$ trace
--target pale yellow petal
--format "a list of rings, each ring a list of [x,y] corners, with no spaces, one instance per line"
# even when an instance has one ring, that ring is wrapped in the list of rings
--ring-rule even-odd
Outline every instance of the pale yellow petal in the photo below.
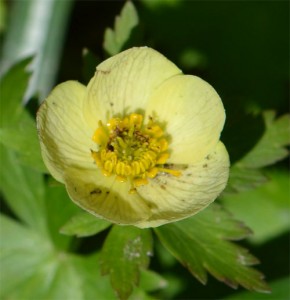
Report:
[[[166,174],[160,174],[155,178],[151,180],[149,184],[138,188],[138,192],[140,196],[145,198],[151,206],[152,216],[146,221],[137,225],[140,227],[152,227],[159,226],[166,223],[179,220],[193,215],[206,207],[215,200],[225,187],[228,179],[229,171],[229,159],[227,151],[223,144],[219,142],[213,151],[205,158],[196,164],[185,166],[175,166],[182,170],[182,175],[178,177]]]
[[[140,112],[144,111],[149,97],[163,81],[173,76],[182,73],[175,65],[162,55],[153,49],[144,47],[132,48],[110,58],[98,65],[95,75],[90,82],[88,86],[88,98],[84,106],[84,112],[92,127],[96,128],[100,119],[105,123],[109,118],[126,114],[138,111]]]
[[[37,125],[43,159],[48,169],[57,180],[63,182],[63,174],[66,168],[73,166],[80,168],[90,168],[95,167],[91,155],[90,149],[94,149],[95,145],[92,140],[93,132],[84,119],[82,109],[84,100],[86,96],[86,87],[79,83],[74,81],[68,81],[57,86],[43,103],[40,108],[37,114]]]
[[[149,206],[139,194],[129,194],[130,186],[129,182],[122,183],[115,180],[115,176],[106,177],[97,170],[85,170],[71,169],[66,172],[65,181],[67,190],[72,200],[78,205],[84,209],[98,217],[103,218],[114,223],[121,224],[135,225],[151,217],[151,212]]]
[[[200,160],[213,149],[219,140],[225,119],[225,114],[223,105],[219,96],[213,88],[208,83],[196,76],[184,75],[178,75],[164,82],[152,96],[146,109],[147,116],[155,116],[160,123],[164,125],[166,131],[169,135],[171,140],[170,145],[171,154],[169,162],[180,164],[184,163],[191,164]]]

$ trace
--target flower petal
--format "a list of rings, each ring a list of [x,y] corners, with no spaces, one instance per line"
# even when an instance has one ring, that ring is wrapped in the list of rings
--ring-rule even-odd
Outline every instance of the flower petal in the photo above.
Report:
[[[179,75],[169,79],[160,86],[150,99],[146,111],[146,116],[155,116],[160,123],[165,125],[165,131],[169,134],[171,139],[170,146],[171,154],[169,162],[179,164],[193,164],[206,156],[215,146],[219,140],[221,131],[223,127],[225,119],[225,114],[223,105],[220,98],[214,89],[207,83],[198,77],[189,75]]]
[[[89,212],[97,216],[105,219],[114,223],[135,225],[147,219],[152,215],[149,207],[142,197],[136,193],[134,194],[129,194],[130,187],[129,183],[120,182],[116,181],[115,176],[106,177],[97,170],[86,170],[72,169],[66,171],[65,181],[66,187],[71,199],[78,205]]]
[[[170,61],[158,52],[150,48],[144,47],[139,48],[132,48],[110,58],[98,65],[95,75],[90,82],[88,86],[88,101],[85,102],[84,109],[85,114],[90,123],[93,128],[97,128],[99,119],[106,123],[109,118],[142,110],[145,107],[149,97],[160,84],[167,79],[182,72]]]
[[[74,81],[68,81],[57,86],[43,103],[40,108],[37,114],[37,125],[43,159],[48,169],[57,180],[63,182],[63,171],[70,166],[75,166],[81,168],[95,168],[90,151],[95,145],[92,140],[93,132],[83,118],[82,108],[84,100],[86,96],[86,87],[79,83]]]
[[[225,187],[228,179],[229,171],[229,159],[227,151],[223,144],[219,142],[213,151],[205,158],[196,164],[185,166],[180,177],[176,177],[166,174],[160,174],[155,178],[150,181],[148,185],[138,188],[138,192],[140,196],[146,199],[151,205],[152,216],[146,221],[139,224],[139,227],[154,227],[191,216],[203,209],[216,199]]]

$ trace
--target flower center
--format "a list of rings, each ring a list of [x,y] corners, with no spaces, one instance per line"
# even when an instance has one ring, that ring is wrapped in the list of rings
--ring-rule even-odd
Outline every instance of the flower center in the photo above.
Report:
[[[150,118],[147,125],[143,124],[143,115],[134,113],[127,116],[122,119],[118,118],[111,118],[105,126],[100,120],[99,125],[92,138],[99,146],[99,151],[90,151],[97,165],[105,176],[115,175],[118,181],[123,182],[130,180],[132,184],[132,189],[128,192],[132,193],[136,192],[136,187],[147,184],[149,178],[153,178],[157,176],[158,172],[164,172],[176,176],[180,175],[180,171],[165,168],[164,165],[169,157],[168,148],[168,142],[161,127]]]

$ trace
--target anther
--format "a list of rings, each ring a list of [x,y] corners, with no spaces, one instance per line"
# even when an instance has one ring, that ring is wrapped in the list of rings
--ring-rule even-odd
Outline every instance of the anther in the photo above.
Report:
[[[168,148],[168,142],[161,127],[155,123],[151,117],[147,125],[143,125],[143,115],[134,113],[122,119],[118,118],[112,118],[105,125],[99,120],[99,126],[93,136],[93,140],[99,145],[99,151],[95,151],[91,150],[91,154],[96,164],[105,176],[115,175],[117,181],[122,182],[129,180],[132,184],[132,186],[128,193],[135,193],[137,187],[148,184],[148,180],[156,177],[160,171],[176,176],[180,175],[180,171],[162,168],[169,157]]]

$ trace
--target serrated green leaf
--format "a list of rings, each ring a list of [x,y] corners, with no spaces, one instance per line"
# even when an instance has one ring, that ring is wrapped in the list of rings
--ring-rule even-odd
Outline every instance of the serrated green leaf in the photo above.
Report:
[[[14,153],[5,149],[1,144],[0,146],[1,169],[3,170],[0,174],[0,188],[8,205],[12,210],[20,219],[33,228],[43,234],[47,234],[47,229],[44,196],[45,198],[45,189],[42,175],[29,168],[22,166]]]
[[[6,127],[14,124],[19,118],[23,112],[22,100],[23,100],[30,76],[29,72],[27,72],[27,67],[31,62],[32,58],[27,58],[14,65],[6,74],[1,77],[0,82],[0,91],[1,95],[0,100],[0,108],[1,106],[0,115],[0,127]]]
[[[224,195],[252,190],[262,185],[268,181],[267,178],[259,168],[261,168],[272,164],[284,158],[289,154],[285,147],[290,144],[290,120],[289,115],[285,115],[275,120],[275,113],[272,111],[268,111],[263,114],[265,125],[265,132],[251,151],[231,167],[229,179],[227,186],[223,193]]]
[[[259,294],[251,292],[244,292],[236,293],[231,296],[230,296],[225,299],[232,300],[283,300],[290,299],[290,277],[286,277],[281,279],[270,282],[271,290],[272,288],[271,294]]]
[[[258,169],[254,169],[244,168],[238,165],[235,165],[231,167],[230,171],[229,180],[227,184],[226,188],[223,192],[223,195],[237,193],[246,191],[254,189],[264,184],[268,181],[267,177],[259,170]]]
[[[249,254],[247,250],[229,241],[232,240],[237,240],[249,235],[249,230],[241,223],[236,221],[226,212],[216,205],[212,205],[195,216],[176,223],[165,225],[154,229],[163,244],[182,264],[186,266],[197,279],[203,283],[207,282],[207,271],[219,280],[224,282],[235,289],[239,285],[251,290],[262,292],[268,292],[269,288],[263,280],[263,275],[249,266],[257,263],[256,258]]]
[[[259,168],[267,166],[273,164],[278,161],[286,157],[289,153],[285,147],[290,144],[290,115],[284,115],[276,119],[275,118],[275,112],[271,111],[266,111],[263,115],[266,128],[264,133],[262,137],[255,146],[239,163],[242,167],[255,168]]]
[[[108,27],[105,31],[103,47],[109,55],[114,55],[118,53],[122,50],[129,40],[131,36],[133,29],[137,26],[139,21],[138,14],[132,2],[131,1],[127,1],[124,6],[119,16],[116,17],[114,26],[114,30]]]
[[[0,118],[1,122],[0,131],[0,142],[7,148],[16,152],[21,163],[22,163],[42,172],[46,172],[47,170],[42,160],[35,122],[24,108],[22,102],[29,78],[29,74],[26,72],[26,68],[32,59],[26,59],[13,66],[1,80],[1,90],[0,88],[1,96],[0,98],[1,102],[1,113]]]
[[[290,229],[289,198],[289,175],[287,171],[270,170],[266,173],[269,179],[268,183],[254,190],[233,195],[224,195],[222,198],[223,203],[227,209],[232,212],[235,216],[248,224],[254,233],[250,238],[250,241],[257,243],[263,243],[285,232]]]
[[[120,299],[127,299],[133,291],[134,286],[139,285],[140,269],[143,269],[147,267],[149,263],[149,258],[152,254],[152,240],[151,231],[137,228],[132,226],[115,226],[111,230],[103,246],[101,254],[101,270],[104,275],[108,274],[113,288],[117,293]]]
[[[71,235],[75,235],[78,237],[85,237],[97,234],[112,225],[110,222],[98,218],[93,215],[86,212],[79,212],[79,213],[75,215],[63,226],[62,227],[60,231],[62,234]]]

